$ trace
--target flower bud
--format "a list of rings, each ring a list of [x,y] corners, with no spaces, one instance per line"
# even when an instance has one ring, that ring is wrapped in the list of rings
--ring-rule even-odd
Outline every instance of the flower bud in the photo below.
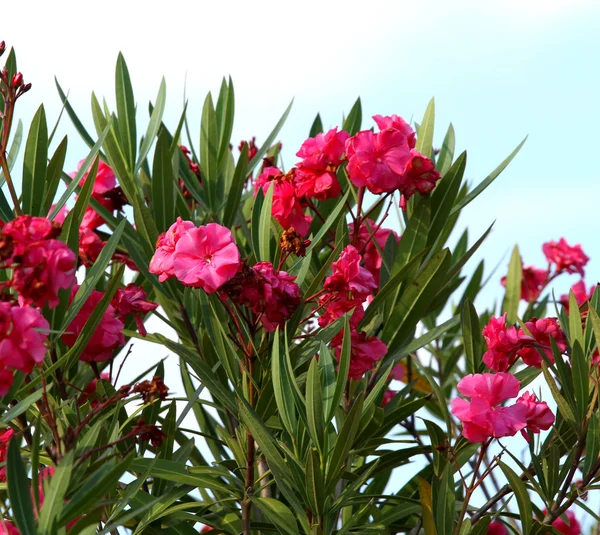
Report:
[[[31,83],[27,83],[22,87],[21,94],[22,94],[30,90],[32,86],[32,84]]]
[[[12,86],[13,88],[17,88],[21,86],[23,82],[23,77],[22,73],[18,72],[13,75],[12,80]]]
[[[0,56],[2,56],[6,49],[5,41],[1,41],[0,44]]]

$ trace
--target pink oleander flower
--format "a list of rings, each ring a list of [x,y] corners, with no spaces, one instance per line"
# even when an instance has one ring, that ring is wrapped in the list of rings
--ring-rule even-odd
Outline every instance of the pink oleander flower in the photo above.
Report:
[[[0,467],[0,482],[6,482],[6,468],[7,452],[9,443],[14,434],[13,429],[9,428],[5,428],[0,434],[0,463],[4,465]]]
[[[7,302],[0,302],[0,365],[4,368],[10,368],[18,370],[26,374],[31,373],[34,366],[42,363],[46,354],[46,348],[45,343],[48,337],[47,331],[51,328],[39,310],[28,306],[14,306]]]
[[[176,222],[164,233],[159,236],[156,245],[156,251],[151,260],[149,266],[149,272],[158,275],[159,281],[163,282],[174,276],[174,261],[175,247],[180,238],[190,229],[196,226],[190,221],[185,221],[178,217]]]
[[[573,512],[571,510],[567,510],[566,512],[554,521],[553,520],[552,526],[558,531],[564,535],[581,535],[582,532],[581,527]],[[568,520],[568,523],[563,520],[562,516],[566,516]],[[547,512],[545,508],[543,512],[544,516]]]
[[[106,222],[103,217],[91,207],[88,206],[84,213],[80,227],[82,229],[86,229],[95,230]],[[115,208],[114,204],[112,200],[98,195],[93,195],[93,198],[96,200],[105,208],[110,212],[114,212]]]
[[[366,299],[377,287],[373,275],[366,269],[360,266],[361,257],[356,248],[349,244],[341,253],[339,259],[332,264],[332,275],[326,278],[324,288],[329,291],[335,291],[339,292],[350,291],[354,297]]]
[[[385,130],[376,134],[369,130],[365,130],[348,139],[346,143],[346,153],[348,160],[347,172],[353,184],[358,187],[365,187],[372,193],[376,194],[398,190],[402,190],[406,183],[406,172],[411,160],[410,148],[406,136],[398,130]]]
[[[527,302],[536,301],[547,284],[549,274],[548,270],[536,268],[532,266],[523,267],[522,271],[521,294],[521,299]],[[506,277],[501,278],[501,283],[504,287],[506,284]]]
[[[97,391],[98,379],[94,378],[87,384],[79,398],[78,402],[80,406],[89,400],[92,407],[98,405],[98,397],[96,393]],[[100,374],[100,379],[105,381],[110,382],[110,374],[106,372]]]
[[[190,229],[176,242],[173,264],[173,271],[177,279],[187,286],[201,288],[207,293],[213,293],[235,276],[240,266],[240,255],[230,230],[216,223],[209,223],[208,225]]]
[[[5,520],[0,520],[0,535],[20,535],[20,532],[17,527],[13,526],[15,525],[10,522]]]
[[[456,398],[452,401],[451,408],[452,412],[463,424],[462,434],[471,442],[484,442],[491,437],[498,438],[514,435],[526,426],[527,407],[523,404],[517,403],[508,407],[503,407],[499,405],[506,400],[517,396],[520,388],[520,382],[512,374],[500,372],[495,374],[488,373],[465,376],[457,385],[458,390],[464,397],[472,398],[470,402],[460,398]]]
[[[200,532],[201,533],[205,533],[213,530],[213,528],[211,526],[205,525]]]
[[[396,130],[401,132],[406,137],[409,148],[414,149],[416,142],[416,138],[414,130],[410,126],[403,118],[394,114],[390,116],[375,115],[372,117],[381,131],[386,130]]]
[[[16,248],[15,254],[20,254],[22,250],[26,248],[33,243],[57,238],[61,232],[60,224],[46,218],[24,215],[18,217],[4,225],[1,232],[5,235],[11,236],[15,244]]]
[[[362,255],[364,266],[373,276],[377,287],[379,287],[379,280],[382,263],[382,258],[380,252],[385,251],[385,246],[390,235],[393,235],[397,243],[400,243],[400,238],[394,230],[379,227],[376,223],[370,219],[362,220],[359,230],[357,243],[356,246],[359,251],[363,251]],[[354,228],[354,224],[350,223],[350,236],[353,237]]]
[[[394,380],[403,381],[405,377],[406,373],[406,369],[404,364],[402,363],[397,363],[392,369],[390,373],[390,375]]]
[[[0,397],[7,395],[11,388],[13,383],[14,377],[13,371],[8,368],[0,366]]]
[[[290,275],[284,271],[276,272],[270,262],[260,262],[252,267],[255,277],[255,284],[250,284],[242,288],[240,301],[251,309],[256,315],[260,315],[262,324],[266,332],[274,332],[278,326],[282,327],[295,311],[301,302],[300,288],[295,281],[296,277]]]
[[[434,189],[436,183],[441,177],[440,173],[436,170],[434,164],[430,159],[416,151],[414,148],[410,150],[411,158],[406,170],[405,181],[406,183],[402,189],[402,193],[406,202],[417,192],[423,196]]]
[[[240,143],[237,149],[241,152],[244,146],[247,145],[248,147],[248,161],[251,161],[257,153],[258,152],[258,148],[256,145],[256,137],[252,137],[250,141],[246,141],[244,140],[240,141]]]
[[[491,369],[498,372],[504,372],[508,370],[518,350],[522,347],[522,343],[518,336],[517,330],[515,326],[506,327],[506,313],[500,317],[492,317],[487,325],[483,328],[482,333],[488,347],[482,358],[483,362]]]
[[[550,336],[554,339],[558,348],[561,353],[565,351],[567,347],[566,338],[560,327],[556,318],[547,318],[539,319],[533,318],[524,324],[531,334],[531,337],[525,333],[523,329],[519,329],[518,334],[519,338],[525,346],[518,350],[518,354],[526,364],[539,368],[541,367],[542,358],[536,347],[542,349],[547,356],[550,362],[554,363],[554,356],[551,349]]]
[[[109,305],[86,347],[79,358],[85,362],[102,362],[111,359],[115,350],[125,345],[125,339],[123,333],[124,325],[122,321],[116,317],[116,312],[113,306]],[[72,347],[75,343],[88,319],[105,294],[99,291],[93,290],[84,305],[70,324],[61,339],[67,346]],[[76,285],[72,288],[71,302],[80,286]]]
[[[303,237],[308,234],[311,218],[304,213],[304,208],[300,199],[297,194],[295,182],[296,168],[284,175],[277,167],[266,167],[254,183],[254,197],[260,188],[266,196],[272,183],[273,185],[272,215],[286,230],[292,227]]]
[[[584,274],[584,267],[590,259],[585,254],[579,244],[573,246],[569,246],[563,237],[558,242],[552,241],[543,244],[542,249],[547,259],[549,264],[555,264],[557,272],[579,273],[583,278]]]
[[[380,406],[383,408],[384,407],[392,400],[397,393],[396,391],[390,390],[386,390],[386,392],[385,392]]]
[[[487,535],[508,535],[509,533],[507,528],[504,523],[497,521],[492,521],[488,526]]]
[[[92,194],[104,194],[110,190],[114,189],[116,186],[116,177],[112,169],[102,161],[99,161],[98,169],[92,190]],[[81,179],[80,186],[83,186],[89,175],[89,168],[88,170]],[[76,167],[78,172],[85,160],[81,160]],[[70,178],[75,178],[76,172],[69,173]]]
[[[92,266],[96,261],[102,250],[106,244],[97,233],[90,229],[81,227],[79,233],[79,257],[84,265],[88,267]]]
[[[47,305],[52,309],[59,304],[58,292],[62,289],[70,288],[75,279],[76,256],[65,243],[54,239],[36,242],[23,251],[18,258],[18,265],[14,268],[13,275],[10,285],[19,293],[19,301],[23,304],[32,304],[39,307]]]
[[[365,332],[360,332],[352,331],[351,336],[351,344],[350,365],[348,378],[359,380],[366,373],[373,369],[376,363],[387,354],[387,345],[375,336],[368,338]],[[343,341],[343,331],[335,336],[331,343],[335,349],[337,358],[340,359],[341,348]]]
[[[543,430],[547,430],[551,427],[555,420],[555,416],[545,402],[540,402],[535,394],[526,392],[516,400],[516,403],[521,403],[527,408],[526,419],[526,429],[534,433],[539,433]],[[524,437],[528,440],[529,438],[525,428],[520,431]]]
[[[349,321],[351,327],[356,329],[364,317],[363,298],[349,298],[345,292],[327,293],[319,298],[319,305],[320,315],[318,321],[319,326],[322,328],[332,323],[347,313],[354,309]]]
[[[69,212],[68,208],[64,205],[60,208],[60,209],[56,215],[52,220],[53,222],[58,224],[61,225],[63,224]],[[55,207],[55,205],[53,204],[50,209],[49,214]]]
[[[337,132],[337,126],[326,133],[320,133],[313,138],[305,140],[297,154],[303,160],[297,164],[297,170],[295,176],[296,193],[298,197],[315,198],[321,200],[337,197],[340,193],[340,188],[336,174],[337,169],[343,160],[346,142],[349,137],[348,133],[344,131]]]
[[[596,288],[596,285],[592,285],[588,291],[584,280],[582,279],[570,287],[574,295],[578,305],[580,306],[591,298]],[[560,298],[560,303],[565,307],[567,314],[569,311],[569,294],[563,294]]]
[[[158,306],[157,304],[147,300],[147,295],[143,288],[139,287],[132,282],[123,289],[118,288],[112,301],[112,305],[116,311],[118,316],[123,316],[133,315],[139,332],[142,336],[146,336],[147,332],[144,325],[143,318],[147,313],[155,310]]]

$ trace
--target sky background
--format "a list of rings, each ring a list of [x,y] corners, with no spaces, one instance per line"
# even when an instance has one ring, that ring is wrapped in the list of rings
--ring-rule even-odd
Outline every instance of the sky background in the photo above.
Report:
[[[197,147],[201,108],[207,91],[218,89],[222,76],[232,75],[236,93],[235,141],[255,136],[260,145],[293,97],[294,107],[281,133],[285,165],[290,166],[318,111],[326,128],[339,125],[359,94],[363,104],[363,128],[372,127],[371,115],[394,113],[419,122],[432,95],[436,100],[435,145],[439,146],[450,121],[456,130],[457,153],[468,148],[467,178],[475,183],[484,179],[526,136],[530,137],[510,166],[483,195],[463,211],[458,228],[469,227],[472,244],[495,219],[494,231],[470,264],[472,270],[483,257],[488,272],[519,243],[525,265],[545,266],[541,243],[564,236],[569,243],[580,243],[591,260],[585,272],[588,285],[599,281],[600,255],[596,216],[600,193],[600,173],[597,167],[600,115],[598,55],[600,42],[600,0],[370,1],[270,1],[150,2],[104,0],[100,3],[55,1],[4,2],[0,38],[16,48],[19,68],[34,88],[19,101],[19,113],[26,126],[41,101],[52,123],[62,107],[52,79],[55,74],[90,132],[94,130],[89,106],[92,89],[114,109],[114,68],[118,52],[122,51],[128,63],[138,106],[139,130],[147,121],[147,102],[155,98],[162,74],[166,76],[168,96],[165,123],[173,130],[182,110],[184,84],[187,80],[188,112]],[[70,135],[66,167],[73,168],[88,153],[65,116],[58,133]],[[499,279],[506,269],[503,263],[477,302],[482,307],[501,297]],[[578,280],[577,276],[565,276],[556,283],[557,296]],[[139,343],[144,365],[163,356]],[[141,367],[134,353],[124,374],[134,377]],[[150,321],[148,331],[159,327]]]

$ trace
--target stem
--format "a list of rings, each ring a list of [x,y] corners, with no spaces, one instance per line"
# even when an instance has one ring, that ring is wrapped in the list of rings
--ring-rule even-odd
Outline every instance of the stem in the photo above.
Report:
[[[477,475],[487,449],[492,439],[490,439],[483,444],[480,451],[479,456],[474,469],[471,483],[468,489],[466,489],[465,496],[457,525],[455,529],[455,535],[457,535],[460,533],[461,527],[465,517],[470,499],[474,491],[477,487]]]
[[[0,163],[14,206],[14,210],[17,216],[24,214],[21,209],[19,201],[10,173],[6,156],[6,150],[8,143],[8,139],[13,117],[15,101],[8,96],[8,98],[5,103],[6,109],[6,114],[4,118],[3,124],[2,141],[0,147]]]
[[[352,239],[352,244],[356,245],[358,241],[360,227],[362,222],[361,214],[362,208],[363,198],[364,200],[365,187],[361,187],[358,189],[357,210],[357,215],[355,219],[354,226],[354,231]]]
[[[252,505],[251,498],[253,493],[254,479],[255,449],[255,444],[254,439],[250,431],[247,431],[247,449],[246,472],[244,499],[242,505],[242,531],[243,535],[251,535],[251,515]],[[251,357],[246,357],[246,364],[248,371],[247,381],[249,402],[252,407],[254,407],[254,385],[252,380],[253,374],[253,363],[254,359]]]

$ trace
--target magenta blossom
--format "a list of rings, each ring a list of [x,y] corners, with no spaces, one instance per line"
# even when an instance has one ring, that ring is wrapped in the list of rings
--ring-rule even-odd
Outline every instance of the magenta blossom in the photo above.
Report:
[[[358,187],[365,187],[372,193],[392,192],[403,188],[406,183],[405,175],[411,160],[410,148],[405,135],[396,130],[385,130],[377,134],[369,130],[365,130],[358,133],[346,142],[346,152],[348,160],[347,172],[353,184]]]
[[[407,168],[405,178],[405,185],[401,190],[406,202],[417,192],[423,196],[433,190],[437,181],[440,180],[441,176],[430,159],[416,151],[414,148],[410,150],[411,158]]]
[[[159,236],[156,245],[156,251],[150,262],[149,268],[149,272],[160,276],[158,281],[163,282],[174,276],[174,259],[175,247],[180,238],[190,229],[196,226],[190,221],[185,221],[178,217],[176,222],[164,233]]]
[[[344,131],[337,132],[337,126],[326,133],[320,133],[313,138],[307,138],[296,155],[303,159],[297,165],[297,170],[295,176],[296,193],[298,197],[315,198],[321,200],[337,197],[340,193],[340,187],[337,179],[336,172],[343,159],[345,144],[350,135]]]
[[[46,354],[46,348],[45,343],[48,337],[49,324],[38,309],[27,306],[16,306],[6,302],[0,302],[0,364],[2,368],[13,368],[26,374],[31,373],[34,366],[42,363]],[[9,378],[4,376],[5,381]]]
[[[530,266],[522,268],[521,295],[521,299],[527,302],[536,301],[547,284],[549,275],[548,270],[535,268],[534,266]],[[504,287],[506,284],[506,277],[501,278],[501,283]]]
[[[465,376],[457,385],[458,390],[464,397],[472,398],[470,402],[460,398],[455,398],[451,403],[452,412],[463,424],[463,435],[471,442],[484,442],[488,439],[493,437],[497,438],[514,435],[526,426],[527,409],[525,405],[518,403],[508,407],[503,407],[499,405],[506,400],[517,396],[520,388],[520,382],[511,374],[501,372],[494,374],[488,373]]]
[[[521,403],[527,408],[526,419],[527,429],[534,433],[540,433],[541,430],[547,430],[551,427],[555,420],[555,416],[545,402],[540,402],[535,394],[527,392],[516,400],[516,403]],[[528,440],[528,435],[524,429],[520,431],[524,437]]]
[[[109,305],[79,359],[85,362],[101,362],[111,359],[115,350],[125,345],[125,339],[122,332],[124,328],[123,322],[116,317],[116,312],[113,306]],[[84,305],[70,324],[61,339],[65,345],[72,347],[75,343],[87,321],[104,296],[103,292],[93,290]],[[71,301],[75,295],[79,286],[75,285],[72,290]]]
[[[381,131],[386,130],[395,130],[400,132],[406,137],[409,148],[414,149],[416,142],[416,138],[414,130],[410,126],[403,118],[394,114],[390,116],[375,115],[372,117]]]
[[[284,175],[277,167],[266,167],[254,183],[254,196],[260,188],[266,196],[272,183],[273,190],[272,207],[272,215],[282,226],[286,230],[292,227],[303,237],[308,234],[311,218],[304,213],[304,207],[296,190],[295,178],[296,174],[296,168]]]
[[[559,325],[557,318],[547,318],[539,319],[533,318],[525,324],[531,335],[526,334],[523,329],[519,329],[518,335],[524,347],[517,352],[526,364],[539,368],[541,367],[542,358],[537,348],[542,349],[550,361],[554,364],[554,356],[551,347],[550,336],[554,339],[558,349],[562,354],[566,350],[567,346],[566,338]]]
[[[547,259],[549,264],[555,264],[557,273],[565,271],[569,273],[579,273],[583,278],[584,274],[584,267],[590,259],[585,254],[579,244],[572,246],[568,245],[565,239],[561,238],[558,242],[552,241],[543,244],[542,249]]]
[[[588,291],[585,283],[583,279],[582,279],[570,287],[573,293],[577,303],[580,306],[591,298],[596,288],[596,285],[592,285]],[[569,306],[570,294],[563,294],[560,298],[560,303],[565,307],[567,314],[569,311]]]
[[[213,293],[235,276],[240,265],[240,255],[230,230],[216,223],[211,223],[207,225],[189,229],[176,243],[173,264],[173,270],[175,275],[184,285],[203,289],[208,293]]]
[[[512,326],[506,326],[506,313],[499,318],[492,316],[487,325],[483,328],[482,333],[489,349],[483,355],[483,362],[491,369],[495,371],[506,372],[512,363],[516,353],[522,346],[516,327]]]
[[[361,257],[357,250],[354,246],[349,245],[341,253],[339,259],[332,264],[332,275],[325,279],[324,288],[329,291],[350,291],[353,296],[364,299],[374,291],[377,287],[372,274],[367,270],[360,266]]]
[[[124,289],[118,289],[113,298],[112,304],[118,316],[124,317],[129,315],[133,315],[139,332],[142,336],[146,336],[147,332],[144,325],[143,318],[147,313],[155,310],[158,306],[157,304],[147,300],[147,295],[143,288],[139,287],[133,283],[129,283]]]
[[[487,535],[509,535],[508,530],[504,523],[498,521],[494,521],[489,524],[487,531]]]
[[[116,187],[116,177],[112,169],[102,161],[99,161],[98,169],[92,191],[93,194],[103,194]],[[80,186],[83,186],[89,175],[89,168],[81,179]],[[81,160],[76,167],[78,172],[85,160]],[[76,173],[70,173],[71,178],[74,178]]]
[[[282,327],[295,311],[301,302],[300,288],[295,281],[296,277],[290,275],[284,271],[276,272],[270,262],[260,262],[252,267],[253,275],[253,282],[241,288],[240,302],[251,309],[256,315],[260,316],[263,327],[266,332],[273,332],[278,326]]]
[[[350,366],[348,376],[349,378],[359,380],[366,373],[373,369],[376,363],[387,354],[387,345],[378,338],[374,336],[368,337],[365,332],[358,332],[353,330],[351,334],[351,343]],[[343,341],[343,332],[341,332],[332,340],[331,344],[335,349],[337,358],[340,359],[341,348]]]

